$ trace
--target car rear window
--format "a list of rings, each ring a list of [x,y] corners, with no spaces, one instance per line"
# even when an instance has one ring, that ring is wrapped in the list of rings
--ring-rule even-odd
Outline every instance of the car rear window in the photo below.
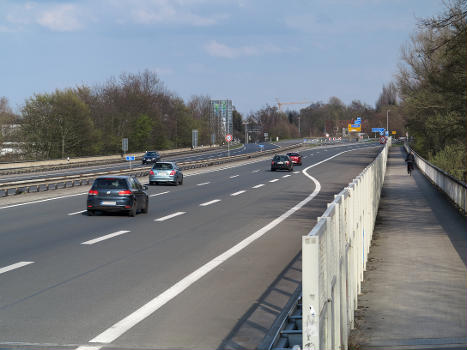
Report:
[[[113,178],[100,178],[95,180],[93,186],[91,186],[95,189],[110,189],[108,190],[115,189],[128,189],[128,185],[125,179]]]
[[[155,157],[159,155],[155,152],[148,152],[147,151],[146,156]]]
[[[274,161],[287,161],[288,159],[288,157],[286,156],[275,156],[274,159]]]
[[[299,156],[299,154],[295,153],[290,153],[287,155],[292,156]]]
[[[173,168],[172,164],[168,163],[156,163],[153,167],[153,169],[162,170],[169,170],[173,169]]]

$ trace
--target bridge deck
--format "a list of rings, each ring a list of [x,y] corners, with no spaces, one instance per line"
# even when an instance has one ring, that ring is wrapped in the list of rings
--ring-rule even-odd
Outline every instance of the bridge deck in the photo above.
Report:
[[[370,349],[464,349],[467,343],[466,332],[466,309],[467,281],[466,275],[467,229],[467,219],[455,209],[445,196],[434,188],[421,173],[415,170],[411,176],[407,175],[404,159],[405,151],[396,147],[392,147],[389,154],[387,171],[374,233],[374,237],[361,294],[358,300],[359,307],[356,313],[356,329],[352,331],[349,348]]]

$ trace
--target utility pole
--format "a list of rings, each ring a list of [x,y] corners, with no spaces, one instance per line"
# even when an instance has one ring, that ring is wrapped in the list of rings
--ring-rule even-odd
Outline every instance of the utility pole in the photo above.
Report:
[[[298,125],[299,137],[301,137],[301,131],[300,118],[300,114],[298,117]]]
[[[388,115],[390,111],[391,110],[387,110],[387,125],[386,129],[388,133],[388,137],[389,136],[389,132],[388,121]]]
[[[246,121],[244,121],[243,124],[245,127],[245,139],[244,144],[246,145],[248,142],[248,122]]]

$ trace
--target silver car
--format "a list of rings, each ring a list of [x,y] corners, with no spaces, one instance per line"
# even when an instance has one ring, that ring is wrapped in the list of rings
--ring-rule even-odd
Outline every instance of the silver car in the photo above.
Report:
[[[177,186],[183,184],[183,174],[181,170],[175,162],[156,162],[149,173],[149,183],[150,185],[162,183],[171,183]]]

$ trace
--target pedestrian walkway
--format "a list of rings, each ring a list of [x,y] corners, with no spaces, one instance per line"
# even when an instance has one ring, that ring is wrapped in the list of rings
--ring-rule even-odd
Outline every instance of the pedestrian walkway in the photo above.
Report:
[[[406,170],[404,149],[397,147],[390,147],[385,179],[371,249],[356,313],[356,328],[351,333],[349,348],[362,350],[379,349],[466,349],[467,341],[466,307],[467,279],[466,269],[467,233],[467,220],[460,212],[456,210],[446,197],[432,186],[421,173],[416,170],[409,176]]]

